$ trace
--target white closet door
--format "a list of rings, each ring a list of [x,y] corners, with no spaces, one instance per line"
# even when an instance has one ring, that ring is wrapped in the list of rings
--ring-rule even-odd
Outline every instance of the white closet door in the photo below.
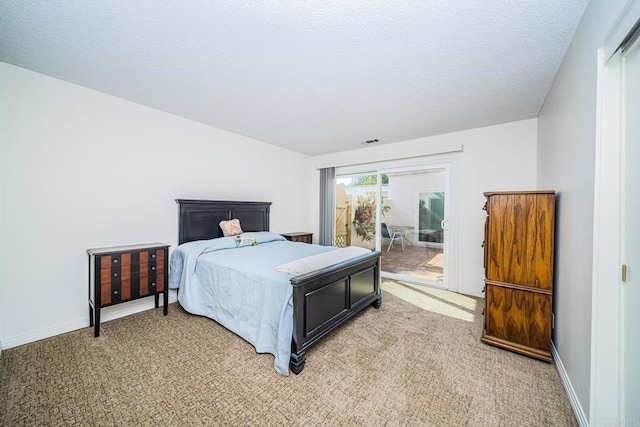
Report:
[[[627,267],[627,277],[622,286],[623,315],[622,324],[623,350],[622,348],[624,416],[629,425],[640,425],[640,37],[633,44],[623,50],[623,123],[624,149],[623,153],[624,163],[623,186],[624,207],[623,214],[623,262]]]

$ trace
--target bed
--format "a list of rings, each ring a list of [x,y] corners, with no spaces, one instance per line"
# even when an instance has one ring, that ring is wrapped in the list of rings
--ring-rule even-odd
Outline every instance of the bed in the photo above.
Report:
[[[186,311],[213,319],[252,344],[257,352],[274,354],[276,371],[286,376],[290,371],[298,375],[304,368],[307,349],[359,312],[370,306],[380,308],[382,301],[380,282],[380,251],[372,251],[296,276],[275,270],[295,258],[306,260],[337,254],[337,248],[287,241],[279,235],[269,232],[270,202],[211,201],[178,199],[179,211],[178,246],[171,256],[170,287],[178,289],[178,300]],[[239,247],[232,237],[224,237],[218,223],[238,218],[245,236],[252,238],[258,244]]]

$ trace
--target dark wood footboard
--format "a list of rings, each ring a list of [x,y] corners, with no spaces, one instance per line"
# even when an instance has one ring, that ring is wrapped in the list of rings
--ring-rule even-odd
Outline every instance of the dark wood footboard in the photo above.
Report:
[[[304,367],[307,349],[357,313],[370,305],[379,308],[382,301],[380,285],[380,266],[381,252],[377,251],[310,273],[292,278],[293,292],[293,314],[294,318],[290,366],[291,371],[298,375]]]

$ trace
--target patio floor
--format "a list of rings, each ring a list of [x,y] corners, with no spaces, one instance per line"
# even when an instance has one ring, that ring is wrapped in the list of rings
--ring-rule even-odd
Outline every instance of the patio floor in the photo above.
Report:
[[[435,281],[442,280],[444,255],[442,249],[431,248],[405,245],[404,251],[400,244],[394,243],[390,251],[386,252],[386,246],[383,247],[382,254],[382,271]]]

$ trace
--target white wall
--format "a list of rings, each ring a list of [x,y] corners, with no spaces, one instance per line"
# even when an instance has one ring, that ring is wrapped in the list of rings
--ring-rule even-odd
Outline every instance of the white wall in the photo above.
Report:
[[[278,232],[308,230],[317,211],[309,209],[312,163],[310,157],[139,105],[0,62],[1,123],[0,130],[0,234],[2,238],[0,245],[0,338],[5,348],[86,326],[89,322],[87,299],[87,248],[160,241],[176,246],[177,237],[177,198],[187,198],[272,201],[271,230]],[[152,299],[146,298],[140,308],[153,307]],[[110,310],[104,310],[108,320]]]
[[[458,195],[458,204],[454,204],[453,221],[457,211],[458,236],[451,236],[458,247],[452,255],[457,256],[458,265],[451,266],[457,276],[457,289],[461,293],[483,297],[484,276],[481,244],[483,240],[485,214],[482,210],[485,199],[482,192],[505,190],[536,190],[536,155],[537,119],[527,120],[386,145],[372,146],[344,152],[314,157],[314,166],[319,167],[361,163],[363,159],[378,160],[404,157],[409,153],[415,156],[431,153],[441,148],[452,147],[462,144],[464,148],[463,152],[437,155],[420,158],[414,162],[430,162],[438,160],[452,160],[454,164],[454,190]],[[313,212],[318,212],[319,200],[319,172],[315,171],[313,188]],[[317,215],[314,215],[314,229],[318,230]],[[412,160],[405,160],[399,163],[409,164]]]
[[[592,272],[595,163],[597,66],[597,52],[627,0],[592,0],[588,6],[559,72],[540,112],[538,124],[538,186],[554,188],[559,191],[557,206],[555,282],[554,297],[555,327],[553,341],[584,413],[589,413]]]

